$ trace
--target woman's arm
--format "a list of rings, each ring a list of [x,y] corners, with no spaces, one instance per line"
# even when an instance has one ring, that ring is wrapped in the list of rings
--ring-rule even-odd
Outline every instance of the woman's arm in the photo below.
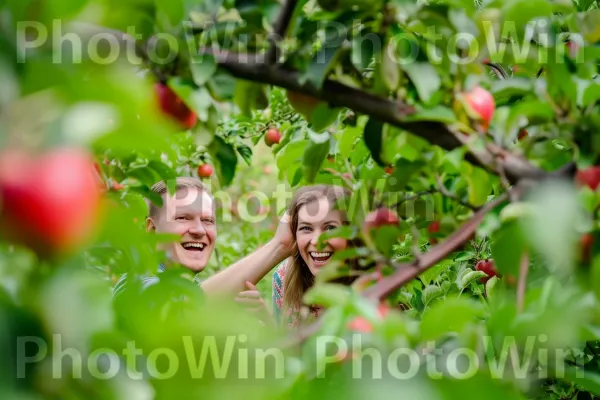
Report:
[[[225,269],[210,277],[203,282],[201,286],[205,294],[212,295],[234,295],[244,290],[246,285],[246,280],[255,285],[274,268],[293,253],[293,236],[291,232],[289,221],[289,215],[286,213],[282,218],[273,239],[264,246]]]

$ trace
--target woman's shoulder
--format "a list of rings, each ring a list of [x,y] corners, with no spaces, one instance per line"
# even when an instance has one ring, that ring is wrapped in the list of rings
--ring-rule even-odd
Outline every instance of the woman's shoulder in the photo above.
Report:
[[[273,276],[273,281],[279,286],[283,284],[287,269],[288,259],[287,259],[283,261],[275,268],[275,270]]]

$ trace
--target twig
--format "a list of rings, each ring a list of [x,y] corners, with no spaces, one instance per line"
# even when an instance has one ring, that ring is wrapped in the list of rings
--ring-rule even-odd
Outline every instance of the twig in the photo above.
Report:
[[[277,60],[278,43],[285,38],[286,32],[297,4],[297,0],[285,0],[280,13],[274,27],[274,32],[269,36],[270,47],[267,52],[266,61],[269,64],[274,64]]]
[[[347,186],[351,189],[353,188],[353,186],[352,181],[339,172],[331,168],[324,168],[323,170],[332,174],[342,179]]]
[[[437,175],[436,178],[436,182],[439,190],[441,194],[445,196],[454,200],[460,204],[466,207],[476,211],[480,209],[482,207],[475,206],[469,203],[464,201],[457,196],[450,192],[448,190],[444,185],[439,175]]]
[[[391,204],[391,208],[396,208],[400,206],[405,202],[413,200],[415,200],[424,196],[434,194],[438,192],[438,191],[434,189],[430,189],[430,190],[418,192],[415,194],[411,196],[407,197],[392,205]]]
[[[519,272],[519,277],[517,289],[517,312],[520,313],[524,310],[524,303],[527,277],[529,268],[529,256],[527,252],[522,255]]]

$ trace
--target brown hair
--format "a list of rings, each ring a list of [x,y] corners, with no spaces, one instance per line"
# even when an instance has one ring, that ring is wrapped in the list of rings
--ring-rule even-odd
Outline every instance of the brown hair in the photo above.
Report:
[[[203,183],[200,179],[192,177],[177,177],[175,185],[177,191],[188,188],[196,188],[208,194],[212,199],[212,196],[209,190]],[[161,196],[167,192],[167,184],[165,181],[161,181],[152,186],[151,191]],[[155,204],[150,200],[147,200],[149,217],[153,218],[157,216],[161,208]]]
[[[321,184],[300,188],[295,194],[288,209],[290,220],[290,228],[294,237],[294,246],[296,250],[295,254],[288,259],[286,267],[286,272],[284,281],[283,296],[284,309],[298,311],[303,306],[302,301],[304,294],[314,283],[314,277],[305,262],[302,258],[295,242],[297,227],[298,229],[298,215],[299,211],[302,207],[319,199],[324,197],[328,199],[329,203],[334,209],[339,200],[349,197],[351,193],[349,190],[339,186],[327,185]],[[341,278],[338,283],[350,284],[355,278]],[[349,240],[349,246],[355,247],[361,244],[358,240]],[[350,267],[353,269],[358,269],[358,263],[351,263]]]

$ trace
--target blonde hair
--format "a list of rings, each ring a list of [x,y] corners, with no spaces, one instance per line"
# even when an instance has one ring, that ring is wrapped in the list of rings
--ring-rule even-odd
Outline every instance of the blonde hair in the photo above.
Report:
[[[325,197],[333,209],[338,201],[351,195],[351,191],[339,186],[321,184],[301,188],[295,194],[292,200],[289,208],[290,222],[290,226],[294,239],[295,254],[287,261],[283,292],[283,297],[284,309],[288,310],[297,311],[303,306],[302,301],[304,294],[314,283],[314,277],[305,262],[302,258],[296,244],[296,232],[299,224],[298,215],[299,211],[302,207],[319,199]],[[349,245],[355,247],[360,245],[360,240],[350,240]],[[354,278],[346,279],[341,278],[340,283],[350,284]],[[351,263],[351,269],[357,269],[357,263]],[[345,213],[342,213],[342,218],[346,218]]]
[[[183,189],[196,188],[203,192],[207,193],[212,200],[213,197],[209,190],[200,179],[193,177],[177,177],[175,181],[175,185],[176,191]],[[168,186],[165,181],[161,181],[152,186],[151,191],[162,197],[166,192],[167,194]],[[153,203],[150,199],[147,200],[148,208],[148,216],[152,218],[158,216],[159,212],[162,208]]]

